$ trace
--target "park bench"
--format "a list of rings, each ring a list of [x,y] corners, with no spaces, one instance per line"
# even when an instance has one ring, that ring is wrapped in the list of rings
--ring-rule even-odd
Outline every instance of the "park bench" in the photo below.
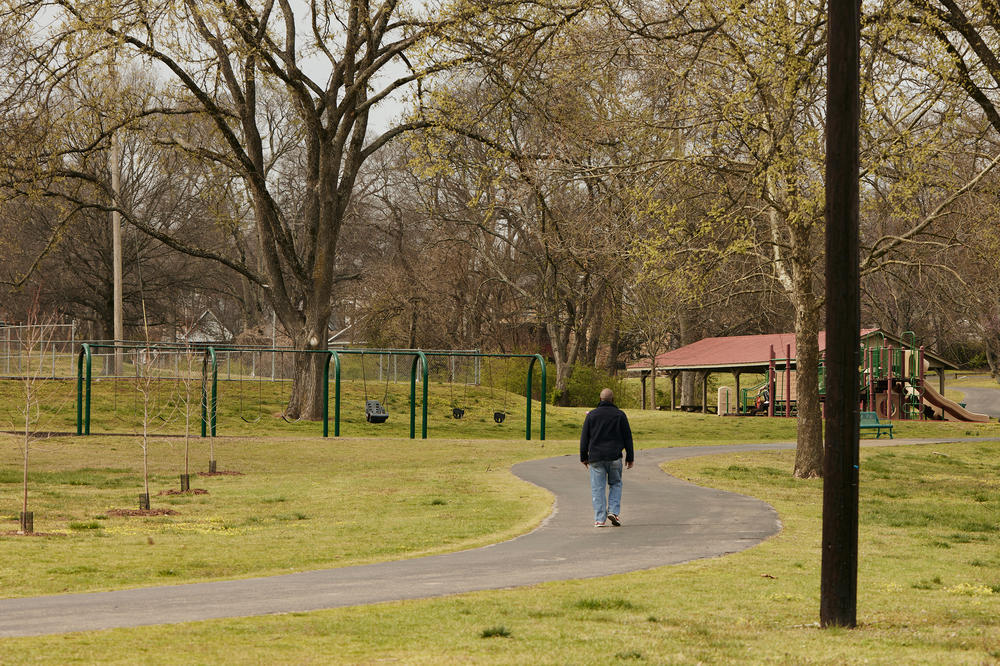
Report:
[[[702,412],[703,408],[701,405],[681,405],[678,407],[680,411],[693,413],[698,412]],[[705,413],[716,413],[718,407],[710,405],[704,408]]]
[[[876,413],[869,411],[862,411],[860,414],[860,430],[876,430],[876,438],[880,438],[882,431],[886,429],[891,440],[893,437],[892,430],[894,424],[880,422]]]

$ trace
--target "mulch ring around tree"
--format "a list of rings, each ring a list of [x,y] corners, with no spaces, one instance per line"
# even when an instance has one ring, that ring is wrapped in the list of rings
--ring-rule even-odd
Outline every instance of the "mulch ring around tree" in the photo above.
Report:
[[[182,495],[204,495],[209,493],[207,489],[193,488],[185,491],[175,489],[163,490],[156,493],[159,495],[169,495],[173,496]]]
[[[113,517],[146,516],[178,515],[178,512],[171,509],[158,508],[156,509],[113,509],[106,512],[106,516]]]
[[[227,470],[220,470],[215,472],[198,472],[198,476],[204,477],[227,476],[241,476],[245,474],[239,471]]]

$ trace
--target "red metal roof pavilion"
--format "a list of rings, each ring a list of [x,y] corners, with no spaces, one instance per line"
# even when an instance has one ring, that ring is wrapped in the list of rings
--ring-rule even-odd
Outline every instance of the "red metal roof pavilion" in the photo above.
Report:
[[[705,338],[689,345],[656,356],[657,375],[670,375],[672,388],[670,409],[675,409],[676,388],[675,383],[680,372],[691,371],[698,372],[702,377],[701,412],[708,410],[707,377],[715,372],[729,372],[735,375],[737,395],[740,389],[740,374],[745,373],[767,373],[770,365],[772,348],[778,369],[789,367],[792,376],[788,394],[794,395],[795,387],[796,347],[794,333],[769,334]],[[954,364],[924,349],[924,357],[930,370],[938,372],[940,393],[944,393],[944,369],[958,369]],[[647,358],[627,367],[628,372],[639,374],[642,379],[642,406],[646,408],[646,380],[651,374],[651,361]],[[862,340],[879,335],[882,339],[880,346],[886,344],[899,348],[908,347],[901,339],[876,328],[859,331]],[[824,330],[818,334],[819,349],[821,353],[825,350],[826,338]],[[693,409],[692,405],[681,405],[682,409]]]
[[[785,359],[788,355],[794,368],[797,354],[794,333],[769,334],[705,338],[689,345],[656,356],[656,367],[658,372],[672,373],[680,371],[739,372],[763,372],[768,368],[772,348],[777,359]],[[904,347],[902,340],[879,329],[864,329],[860,333],[862,339],[878,334],[894,346]],[[925,356],[932,369],[958,369],[955,365],[925,350]],[[648,373],[651,367],[650,359],[646,358],[626,367],[629,372]],[[820,352],[824,351],[826,346],[825,331],[820,331],[818,338]]]

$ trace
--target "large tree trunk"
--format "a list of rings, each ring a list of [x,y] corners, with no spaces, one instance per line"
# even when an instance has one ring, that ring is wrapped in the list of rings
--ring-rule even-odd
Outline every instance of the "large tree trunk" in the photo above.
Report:
[[[334,267],[340,230],[360,162],[355,160],[339,175],[335,169],[334,150],[319,150],[316,169],[309,174],[310,194],[307,198],[305,217],[316,227],[311,268],[304,280],[291,281],[291,289],[284,289],[283,270],[278,253],[272,249],[263,252],[268,273],[272,279],[271,301],[287,333],[293,333],[294,348],[311,352],[328,349],[328,326],[331,315],[331,298],[334,280]],[[327,361],[326,354],[316,353],[296,354],[292,391],[286,411],[287,418],[313,420],[321,420],[323,411],[323,368]],[[358,134],[352,141],[352,145],[364,137],[366,121],[362,119],[356,122],[355,130]],[[255,205],[258,215],[274,217],[262,200]],[[301,313],[296,306],[298,300],[305,304]],[[275,291],[275,284],[282,284],[282,289]],[[341,197],[340,189],[347,193]]]
[[[793,220],[774,206],[770,206],[768,213],[775,269],[780,282],[795,310],[797,405],[797,437],[796,458],[793,473],[798,478],[822,477],[823,441],[822,418],[818,393],[818,372],[819,352],[818,348],[819,316],[812,269],[816,254],[812,245],[813,218],[805,210],[797,220]],[[786,186],[778,186],[770,174],[766,181],[766,193],[773,202],[787,200]],[[782,247],[782,229],[787,229],[787,251]],[[786,174],[785,183],[795,183],[794,174]]]
[[[655,411],[657,408],[656,383],[657,368],[655,355],[653,355],[651,369],[651,394],[650,403],[651,409]]]
[[[410,319],[408,331],[408,340],[407,344],[409,349],[417,349],[417,329],[420,304],[420,300],[417,298],[410,298],[410,305],[411,310],[410,315]]]
[[[689,371],[681,372],[680,401],[678,406],[693,405],[697,404],[695,387],[696,373]],[[697,341],[695,334],[691,315],[685,310],[680,313],[679,320],[679,342],[682,347]]]
[[[819,316],[811,268],[812,257],[809,250],[810,228],[806,226],[792,226],[792,276],[794,293],[797,381],[797,443],[794,476],[798,478],[810,478],[822,476],[823,443],[822,418],[818,392],[819,349],[818,344]]]
[[[294,354],[292,382],[290,396],[285,411],[286,418],[316,421],[322,419],[323,411],[323,372],[328,356],[321,353],[299,352]],[[308,332],[304,332],[295,338],[295,348],[301,350],[309,350],[326,349],[326,338]]]
[[[598,308],[593,316],[591,323],[587,332],[587,340],[584,363],[597,367],[597,359],[598,351],[603,333],[604,321],[604,317],[603,308]]]
[[[546,328],[548,333],[556,368],[556,374],[555,389],[559,397],[558,404],[564,407],[568,402],[568,396],[566,391],[576,357],[575,349],[579,346],[571,342],[569,327],[560,325],[556,323],[547,323]]]
[[[113,296],[110,290],[107,294],[107,298],[103,299],[100,303],[99,309],[95,311],[96,319],[100,329],[100,340],[114,340],[113,311]]]
[[[613,320],[614,322],[611,333],[611,338],[609,342],[609,350],[606,362],[606,369],[609,375],[617,376],[618,372],[618,358],[620,354],[621,340],[621,328],[619,323],[620,319],[616,314]]]
[[[1000,363],[998,363],[998,353],[994,350],[1000,350],[1000,336],[993,335],[985,338],[985,354],[991,377],[1000,383]]]

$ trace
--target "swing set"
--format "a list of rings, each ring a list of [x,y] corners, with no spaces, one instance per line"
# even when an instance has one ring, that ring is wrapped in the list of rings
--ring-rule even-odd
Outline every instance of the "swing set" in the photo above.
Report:
[[[164,423],[169,423],[175,418],[177,409],[170,397],[179,395],[179,378],[173,378],[173,387],[167,386],[172,379],[159,376],[161,369],[157,361],[158,354],[145,354],[145,345],[120,350],[121,373],[114,372],[114,363],[105,365],[106,379],[111,382],[112,392],[112,414],[114,419],[136,432],[141,425],[144,417]],[[125,368],[131,366],[132,372],[126,374]],[[133,390],[122,392],[123,385]],[[168,407],[172,407],[169,415],[164,415]],[[139,395],[143,393],[143,400],[141,404]]]
[[[187,384],[180,374],[179,362],[181,358],[201,355],[202,349],[183,343],[171,343],[113,342],[100,341],[82,344],[77,357],[77,435],[90,434],[90,424],[94,362],[96,357],[98,370],[111,384],[111,417],[133,429],[142,425],[144,419],[166,424],[172,423],[179,418]],[[133,389],[123,395],[122,386]],[[125,367],[131,365],[132,370],[125,373]]]
[[[528,359],[526,378],[525,440],[531,441],[533,372],[537,362],[540,369],[541,397],[539,404],[539,439],[545,440],[546,403],[546,366],[544,358],[538,354],[483,353],[472,351],[376,350],[363,349],[299,350],[283,348],[253,348],[206,346],[198,350],[203,354],[201,385],[201,437],[214,437],[217,433],[219,354],[224,352],[241,353],[262,353],[321,354],[323,378],[322,416],[324,437],[329,437],[330,367],[333,363],[334,437],[340,437],[341,411],[341,361],[343,356],[360,355],[364,395],[364,410],[366,423],[384,424],[390,416],[387,407],[390,376],[386,371],[382,399],[369,394],[364,355],[378,355],[388,358],[402,357],[411,359],[409,400],[410,414],[410,439],[416,439],[417,378],[419,369],[421,385],[421,439],[427,439],[429,357],[452,357],[451,386],[452,419],[461,419],[467,415],[469,375],[480,359],[486,359],[490,388],[490,403],[495,424],[502,425],[509,414],[507,402],[511,359],[520,358]],[[128,349],[135,345],[94,345],[83,343],[77,359],[77,435],[89,435],[91,426],[92,352],[99,347]],[[239,392],[239,419],[253,425],[261,420],[263,409],[263,379],[258,367],[246,381],[244,364],[240,363],[237,385]],[[468,359],[462,405],[456,401],[454,387],[455,372],[454,361],[459,358]],[[504,386],[501,400],[497,400],[493,374],[493,365],[497,359],[504,359]],[[245,389],[249,381],[256,381],[256,414],[252,414],[252,400]],[[165,350],[185,349],[190,353],[191,347],[167,343],[155,346]],[[475,373],[478,379],[478,364]]]

